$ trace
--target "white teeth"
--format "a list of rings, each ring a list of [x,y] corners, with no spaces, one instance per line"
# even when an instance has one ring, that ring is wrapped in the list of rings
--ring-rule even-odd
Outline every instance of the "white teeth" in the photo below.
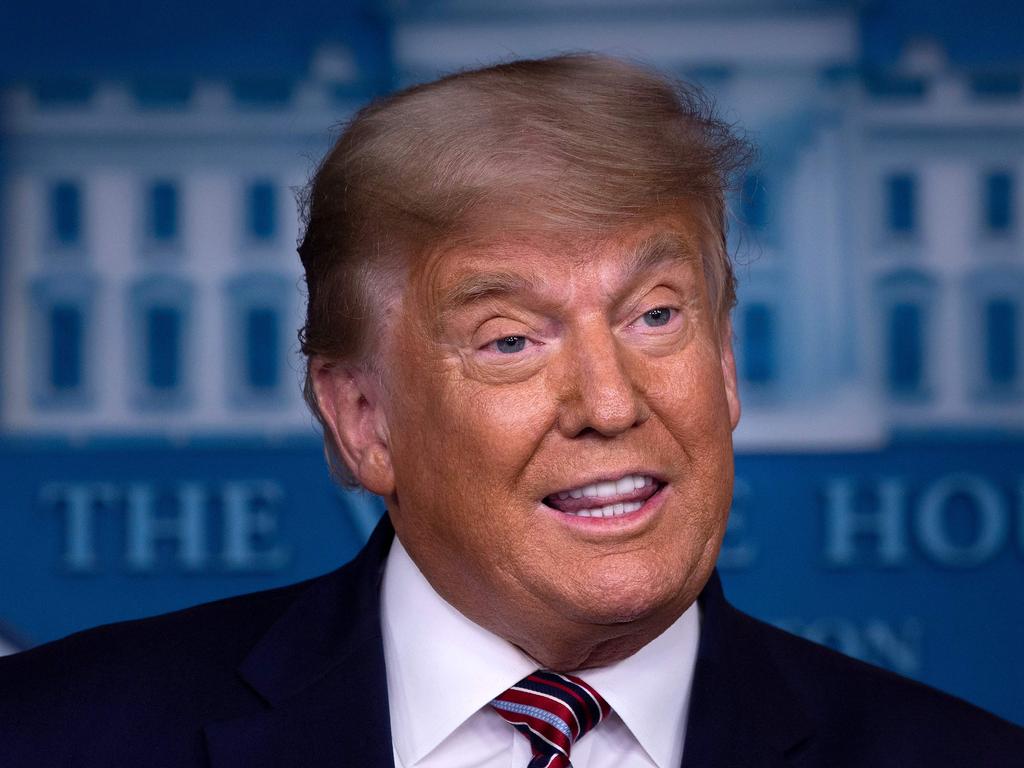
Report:
[[[583,509],[571,514],[582,517],[604,517],[604,518],[621,516],[635,512],[643,506],[643,502],[636,501],[636,502],[621,503],[595,508]]]
[[[604,481],[553,494],[559,500],[588,498],[599,499],[623,495],[656,483],[653,477],[639,475],[628,475],[614,481]],[[582,517],[595,517],[602,518],[622,516],[635,512],[643,506],[644,501],[632,501],[590,507],[567,513]]]
[[[651,476],[627,475],[615,481],[603,481],[567,491],[557,493],[555,497],[561,500],[571,498],[578,499],[583,497],[592,498],[607,498],[628,493],[654,484],[655,480]]]

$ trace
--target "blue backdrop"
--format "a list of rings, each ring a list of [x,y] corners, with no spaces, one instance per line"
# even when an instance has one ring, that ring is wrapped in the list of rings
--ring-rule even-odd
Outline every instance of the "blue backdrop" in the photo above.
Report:
[[[801,455],[743,455],[738,458],[736,499],[720,563],[727,594],[739,607],[806,637],[956,693],[1018,722],[1024,722],[1024,669],[1018,654],[1024,642],[1020,578],[1024,554],[1024,444],[940,444],[895,445],[881,452]],[[224,596],[287,583],[331,570],[356,552],[382,511],[373,496],[340,492],[327,478],[319,448],[308,443],[289,447],[205,445],[182,448],[160,446],[100,447],[87,451],[40,445],[8,448],[0,455],[6,512],[0,549],[3,577],[0,605],[5,618],[26,643],[43,642],[91,625],[157,613]]]

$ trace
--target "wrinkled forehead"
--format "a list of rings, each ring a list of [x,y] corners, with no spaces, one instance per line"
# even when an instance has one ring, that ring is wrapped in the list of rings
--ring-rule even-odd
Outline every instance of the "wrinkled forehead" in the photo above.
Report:
[[[529,293],[543,282],[551,290],[566,286],[574,277],[599,275],[613,284],[629,282],[657,267],[668,264],[697,263],[698,257],[690,242],[676,233],[661,231],[633,241],[616,241],[596,243],[569,243],[560,246],[546,243],[539,247],[526,247],[521,243],[508,248],[467,254],[464,258],[450,258],[433,272],[430,287],[438,314],[443,314],[486,299]]]
[[[701,224],[701,218],[686,210],[676,210],[669,213],[646,217],[633,224],[606,231],[551,229],[540,227],[491,228],[466,232],[441,241],[425,251],[409,265],[407,289],[437,294],[448,304],[479,298],[480,294],[500,290],[508,283],[530,278],[521,267],[542,264],[549,267],[548,272],[561,270],[567,278],[572,272],[591,269],[599,260],[606,265],[610,262],[623,274],[634,274],[664,262],[700,262],[706,249],[706,235]]]
[[[369,291],[381,299],[380,312],[394,319],[405,318],[423,333],[434,333],[460,308],[491,298],[532,293],[536,279],[545,279],[546,293],[572,276],[600,264],[614,272],[617,283],[626,283],[633,277],[667,261],[687,265],[696,277],[706,271],[709,239],[699,207],[675,206],[670,211],[653,213],[628,225],[602,230],[523,226],[528,217],[519,218],[519,226],[490,226],[466,230],[417,249],[409,249],[392,270],[376,271]],[[387,329],[396,327],[392,321],[383,324],[370,346],[370,362],[377,367],[384,363],[382,355],[392,339]],[[710,306],[714,306],[713,286],[703,279],[700,288]]]

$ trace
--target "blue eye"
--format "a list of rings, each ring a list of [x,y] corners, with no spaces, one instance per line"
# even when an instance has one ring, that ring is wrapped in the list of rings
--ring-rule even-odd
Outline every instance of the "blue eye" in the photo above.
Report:
[[[506,354],[510,354],[522,351],[525,347],[526,342],[526,338],[521,336],[509,336],[495,341],[494,345],[497,351]]]
[[[643,318],[644,323],[651,327],[665,326],[671,318],[672,309],[664,307],[660,307],[648,311],[644,313]]]

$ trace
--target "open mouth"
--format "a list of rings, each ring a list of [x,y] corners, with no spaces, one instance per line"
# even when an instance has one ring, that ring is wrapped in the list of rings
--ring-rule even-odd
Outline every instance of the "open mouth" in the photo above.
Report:
[[[580,517],[620,517],[640,510],[647,501],[665,485],[652,476],[644,475],[627,475],[617,479],[597,482],[549,495],[542,500],[544,504],[560,512]]]

